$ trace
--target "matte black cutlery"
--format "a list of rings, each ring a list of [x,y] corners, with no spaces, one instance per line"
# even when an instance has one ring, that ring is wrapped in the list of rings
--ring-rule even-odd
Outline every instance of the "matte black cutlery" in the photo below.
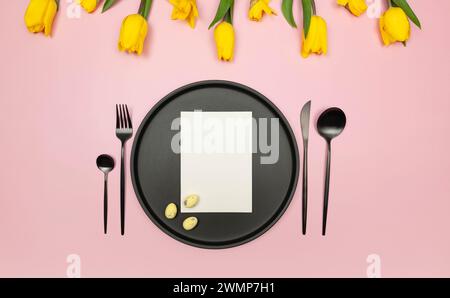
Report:
[[[121,234],[124,235],[125,229],[125,183],[124,160],[124,154],[126,141],[130,139],[133,133],[132,124],[127,105],[119,104],[121,105],[116,105],[116,134],[117,138],[121,141],[121,161],[120,184],[120,206],[121,228]]]
[[[97,166],[104,174],[104,217],[104,232],[106,235],[107,231],[107,227],[108,207],[108,194],[107,187],[108,177],[108,173],[113,170],[114,166],[114,160],[111,156],[104,154],[99,156],[98,157],[96,161]]]
[[[320,135],[326,140],[327,144],[327,150],[326,171],[325,182],[324,199],[323,212],[322,235],[325,235],[326,230],[328,207],[329,192],[330,174],[331,152],[331,140],[341,134],[345,127],[346,123],[346,117],[343,111],[338,108],[334,107],[326,110],[321,114],[317,122],[317,129]]]
[[[301,111],[300,118],[302,132],[303,144],[303,166],[302,201],[302,232],[304,236],[306,233],[307,215],[308,185],[308,175],[307,171],[308,163],[307,164],[308,158],[308,145],[309,131],[310,113],[311,101],[308,101],[303,107]]]

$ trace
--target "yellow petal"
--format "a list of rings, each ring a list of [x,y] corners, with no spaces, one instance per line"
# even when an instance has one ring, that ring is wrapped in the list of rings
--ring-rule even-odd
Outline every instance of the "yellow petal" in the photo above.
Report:
[[[337,0],[337,4],[342,6],[346,6],[348,4],[349,0]]]
[[[248,14],[249,19],[255,21],[260,21],[265,13],[271,15],[276,15],[272,8],[270,8],[268,4],[269,4],[270,0],[253,0],[252,2],[251,0],[251,5]]]
[[[313,16],[311,19],[309,30],[303,44],[304,45],[304,49],[308,54],[313,52],[316,47],[317,42],[318,38],[317,29],[317,19]]]
[[[308,57],[310,53],[308,49],[305,46],[305,34],[303,29],[302,32],[302,39],[301,54],[303,58],[307,58]]]
[[[49,7],[48,8],[44,17],[44,32],[46,36],[47,36],[51,35],[53,22],[55,16],[57,11],[57,5],[55,1],[50,1]]]
[[[315,32],[314,37],[312,40],[312,47],[311,49],[313,53],[321,54],[321,35],[320,37],[321,32],[321,26],[320,19],[313,16],[313,18],[315,21]]]
[[[193,2],[192,11],[191,13],[195,18],[199,16],[198,10],[197,8],[196,1],[194,0]]]
[[[327,27],[326,23],[324,19],[320,18],[319,24],[319,34],[320,44],[321,50],[320,50],[323,55],[327,54],[328,47],[327,44]]]
[[[384,25],[385,29],[393,39],[397,41],[404,42],[409,38],[410,30],[410,26],[409,21],[406,15],[402,9],[398,7],[391,7],[385,12],[384,17]]]
[[[195,21],[198,16],[198,11],[197,7],[196,0],[170,0],[170,2],[173,6],[171,17],[172,20],[186,20],[191,27],[194,28],[195,26]]]
[[[364,13],[367,9],[367,5],[364,0],[350,0],[348,4],[348,8],[355,16],[359,16]]]
[[[176,4],[172,3],[174,5],[173,9],[172,16],[176,16],[175,20],[176,19],[181,20],[186,20],[190,13],[192,8],[191,2],[188,0],[179,0]]]
[[[266,4],[263,5],[263,10],[266,14],[271,15],[276,15],[276,13]]]
[[[187,20],[190,27],[193,28],[195,27],[195,18],[194,14],[191,13],[188,18]]]
[[[173,8],[171,15],[171,19],[174,20],[178,19],[178,11],[174,9]]]
[[[379,27],[383,43],[387,46],[388,45],[391,43],[388,34],[385,32],[384,27],[384,15],[382,15],[379,20]]]

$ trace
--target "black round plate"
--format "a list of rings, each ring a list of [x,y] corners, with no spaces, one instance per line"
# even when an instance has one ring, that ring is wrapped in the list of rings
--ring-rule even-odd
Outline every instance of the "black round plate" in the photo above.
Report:
[[[239,245],[255,239],[269,229],[282,215],[291,201],[297,184],[299,167],[297,144],[291,128],[282,113],[266,97],[252,89],[237,83],[225,81],[202,81],[179,88],[165,97],[152,108],[139,127],[134,140],[131,157],[131,173],[134,189],[141,205],[148,216],[159,228],[172,237],[187,244],[203,248],[226,248]],[[164,217],[165,206],[171,202],[179,203],[180,189],[180,156],[171,150],[172,137],[179,131],[171,130],[172,121],[180,116],[180,111],[195,111],[193,110],[212,111],[251,111],[254,119],[266,118],[270,124],[270,118],[279,118],[279,160],[273,164],[260,164],[261,152],[252,154],[252,197],[253,213],[207,213],[189,214],[189,216],[198,216],[199,224],[194,230],[186,231],[181,227],[186,214],[178,214],[175,219],[169,220]]]

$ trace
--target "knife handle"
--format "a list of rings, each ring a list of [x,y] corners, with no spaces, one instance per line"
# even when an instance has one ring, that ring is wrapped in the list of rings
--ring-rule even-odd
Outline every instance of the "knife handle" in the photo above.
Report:
[[[306,234],[307,216],[307,205],[308,197],[307,199],[308,189],[308,177],[307,173],[308,163],[308,147],[307,149],[308,143],[306,142],[308,141],[304,142],[303,155],[303,169],[302,190],[302,232],[304,236]]]

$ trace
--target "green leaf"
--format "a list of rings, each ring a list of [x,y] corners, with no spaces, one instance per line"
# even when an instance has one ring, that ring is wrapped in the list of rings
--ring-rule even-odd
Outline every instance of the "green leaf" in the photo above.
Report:
[[[116,0],[106,0],[103,6],[102,13],[106,12],[109,9],[116,3]]]
[[[282,13],[289,25],[295,28],[297,27],[293,14],[293,0],[283,0],[282,3],[281,10],[282,8]]]
[[[218,22],[222,20],[228,11],[231,7],[234,2],[234,0],[221,0],[217,10],[216,15],[214,19],[211,23],[208,28],[209,29],[215,25]]]
[[[308,34],[310,26],[312,14],[313,12],[311,0],[302,0],[303,16],[303,26],[305,37],[306,38]]]
[[[417,27],[421,28],[421,24],[420,21],[413,11],[411,7],[409,5],[406,0],[391,0],[394,4],[402,9],[409,18]]]
[[[152,3],[152,0],[141,0],[140,6],[138,12],[141,15],[146,19],[148,19],[149,14]]]

